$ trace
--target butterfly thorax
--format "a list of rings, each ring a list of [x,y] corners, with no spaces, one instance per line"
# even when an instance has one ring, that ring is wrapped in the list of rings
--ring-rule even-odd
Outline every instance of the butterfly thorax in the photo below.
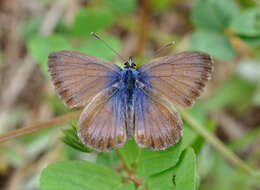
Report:
[[[133,93],[134,87],[135,89],[136,77],[136,73],[137,73],[136,69],[128,68],[121,70],[121,89],[124,89],[127,94],[128,98],[131,98]]]
[[[125,86],[128,90],[132,91],[135,86],[135,80],[136,80],[134,76],[133,77],[133,73],[132,69],[126,69],[125,75],[123,81]]]

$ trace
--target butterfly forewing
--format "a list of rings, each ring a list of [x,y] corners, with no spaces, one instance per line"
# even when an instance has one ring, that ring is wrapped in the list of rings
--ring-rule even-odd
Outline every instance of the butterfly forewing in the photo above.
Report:
[[[135,104],[135,139],[138,145],[142,147],[148,148],[152,150],[160,150],[165,149],[174,144],[178,142],[182,135],[182,122],[181,118],[176,110],[170,102],[166,99],[162,97],[154,90],[148,88],[145,91],[141,89],[137,90],[135,97],[136,97]]]
[[[83,111],[80,117],[78,125],[78,134],[80,139],[85,145],[94,149],[98,151],[107,151],[121,146],[125,143],[126,139],[126,128],[124,108],[121,101],[117,95],[118,88],[111,87],[104,90],[95,96],[89,103]]]
[[[48,69],[57,92],[65,104],[71,107],[84,106],[91,98],[102,90],[118,82],[120,75],[120,68],[114,64],[110,62],[91,56],[84,54],[72,51],[58,51],[50,54],[48,58]]]
[[[151,61],[135,70],[135,67],[121,69],[113,63],[91,56],[71,51],[58,51],[49,55],[48,64],[48,69],[57,92],[65,104],[71,107],[83,106],[86,105],[80,117],[78,124],[78,135],[81,141],[87,146],[99,151],[107,151],[122,146],[125,142],[127,137],[134,135],[136,141],[139,146],[155,150],[160,150],[165,149],[179,141],[182,135],[182,128],[183,124],[180,116],[171,102],[185,107],[189,106],[199,97],[211,75],[213,69],[211,57],[207,54],[199,52],[185,52],[170,56],[159,58]]]
[[[174,55],[160,58],[153,60],[148,63],[141,66],[137,69],[142,73],[143,78],[148,81],[151,88],[156,90],[163,95],[176,104],[184,107],[191,106],[198,97],[199,97],[205,86],[207,81],[210,79],[213,68],[211,63],[213,62],[211,58],[208,54],[200,52],[185,52]]]

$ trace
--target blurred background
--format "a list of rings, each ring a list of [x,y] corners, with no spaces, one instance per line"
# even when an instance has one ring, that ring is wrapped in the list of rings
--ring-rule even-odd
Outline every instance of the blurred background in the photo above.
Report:
[[[209,53],[215,60],[213,77],[202,96],[192,109],[196,116],[208,129],[214,133],[233,151],[252,167],[260,169],[260,19],[260,1],[254,0],[127,0],[0,0],[0,134],[20,128],[40,121],[44,121],[71,111],[62,104],[55,93],[47,72],[47,60],[48,54],[55,50],[75,50],[105,59],[112,60],[117,64],[121,64],[112,52],[89,33],[93,31],[98,33],[109,44],[124,57],[133,56],[138,65],[155,57],[154,52],[163,45],[171,41],[177,42],[172,47],[162,52],[163,55],[189,50],[200,50]],[[70,124],[64,124],[60,127],[54,127],[46,129],[0,144],[0,190],[39,190],[40,171],[48,164],[59,160],[78,159],[87,159],[109,164],[118,160],[113,153],[98,155],[94,153],[86,154],[80,153],[62,143],[58,138],[63,136],[61,128],[66,128]],[[218,153],[197,134],[192,145],[197,155],[197,173],[200,179],[199,189],[238,190],[253,190],[260,189],[260,182],[248,176],[232,166]]]

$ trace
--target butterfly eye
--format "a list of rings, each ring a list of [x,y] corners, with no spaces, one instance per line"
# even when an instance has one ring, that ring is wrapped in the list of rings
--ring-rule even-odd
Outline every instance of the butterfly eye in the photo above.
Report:
[[[127,62],[125,62],[124,65],[125,68],[128,68],[129,67],[129,63]]]

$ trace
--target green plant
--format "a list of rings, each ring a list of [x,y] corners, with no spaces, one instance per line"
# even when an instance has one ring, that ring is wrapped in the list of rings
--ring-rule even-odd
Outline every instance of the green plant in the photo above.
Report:
[[[231,42],[234,38],[238,38],[247,43],[254,46],[259,45],[260,34],[259,33],[259,19],[260,9],[259,7],[249,8],[245,10],[240,10],[239,5],[235,0],[218,0],[198,0],[196,6],[192,9],[191,19],[192,23],[197,27],[197,30],[191,34],[190,41],[190,45],[191,49],[205,51],[209,53],[217,58],[221,60],[229,60],[235,57],[235,52],[234,48],[240,48],[238,47],[234,47]]]
[[[182,140],[177,144],[164,151],[152,151],[138,147],[133,139],[128,140],[122,148],[108,152],[102,153],[95,152],[82,144],[79,140],[76,133],[76,124],[71,124],[69,129],[63,130],[64,135],[61,139],[71,152],[70,156],[66,156],[56,163],[50,164],[43,170],[40,181],[42,190],[54,190],[109,189],[150,190],[169,189],[184,190],[211,189],[226,190],[249,189],[253,186],[259,187],[259,172],[254,170],[250,166],[250,160],[241,161],[232,151],[237,151],[242,147],[246,146],[257,139],[260,130],[253,131],[257,134],[247,134],[225,145],[214,136],[216,122],[211,118],[211,114],[228,107],[233,112],[240,113],[252,106],[254,97],[259,96],[259,82],[246,80],[239,73],[235,73],[227,80],[221,83],[209,97],[200,100],[188,111],[179,109],[184,121],[184,132]],[[39,64],[44,74],[48,78],[47,65],[47,57],[52,51],[64,49],[69,50],[75,50],[105,59],[112,59],[114,55],[100,42],[88,34],[93,31],[102,34],[103,38],[118,52],[121,48],[121,39],[107,32],[112,26],[121,27],[129,33],[138,31],[138,24],[139,20],[132,16],[138,5],[136,0],[100,0],[95,3],[90,4],[87,8],[82,6],[77,12],[72,26],[66,26],[61,18],[53,33],[47,36],[43,36],[36,33],[41,19],[33,18],[25,24],[24,37],[28,50]],[[217,60],[227,61],[241,56],[238,51],[241,47],[234,45],[236,40],[252,48],[252,54],[259,52],[260,36],[259,18],[260,8],[251,2],[246,6],[241,2],[233,0],[197,0],[196,5],[191,9],[190,22],[194,27],[190,34],[190,49],[208,52]],[[56,114],[65,114],[50,121],[36,124],[0,137],[1,141],[44,128],[57,125],[78,118],[80,111],[68,113],[69,109],[65,108],[56,96],[43,98],[53,109]],[[158,1],[151,0],[151,10],[156,16],[168,11],[173,3],[169,0]],[[157,25],[151,29],[150,38],[157,42],[175,39],[180,40],[179,36],[161,31],[161,35],[157,35]],[[95,159],[79,161],[75,155],[94,155]],[[208,143],[220,153],[208,150]],[[210,180],[202,180],[205,176],[209,176]],[[211,181],[216,182],[212,188]],[[227,163],[226,158],[233,166]]]
[[[87,161],[65,161],[50,165],[43,171],[41,179],[41,186],[43,190],[54,189],[84,189],[88,188],[99,189],[135,189],[135,184],[139,186],[140,189],[161,189],[162,187],[165,189],[196,189],[197,180],[195,171],[196,165],[196,159],[195,154],[192,148],[188,148],[190,142],[184,141],[184,139],[194,139],[193,131],[185,131],[183,140],[176,145],[164,151],[152,151],[140,148],[136,145],[134,140],[128,140],[124,146],[116,151],[114,155],[114,151],[103,154],[102,153],[98,154],[99,163],[94,163]],[[81,151],[86,151],[86,150],[78,147],[79,142],[76,135],[75,126],[72,124],[72,129],[66,130],[65,135],[62,139],[66,144]],[[114,159],[108,166],[103,157],[108,157],[109,155],[118,158]],[[121,173],[112,169],[114,167],[118,168],[122,164]],[[59,181],[64,181],[64,183],[56,183]]]

